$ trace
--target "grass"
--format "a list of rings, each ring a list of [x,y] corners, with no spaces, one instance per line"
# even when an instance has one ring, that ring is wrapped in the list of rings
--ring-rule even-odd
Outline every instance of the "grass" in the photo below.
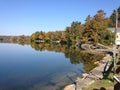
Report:
[[[111,87],[111,90],[114,90],[112,88],[114,87],[114,83],[108,80],[99,80],[97,81],[96,81],[92,84],[84,88],[83,90],[95,90],[96,89],[105,88],[105,90],[110,90]]]

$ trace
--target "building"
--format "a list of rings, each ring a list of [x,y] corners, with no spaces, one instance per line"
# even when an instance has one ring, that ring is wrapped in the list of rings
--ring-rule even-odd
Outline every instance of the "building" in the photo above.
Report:
[[[120,28],[117,28],[116,36],[115,40],[115,44],[119,46],[120,46]],[[109,28],[107,29],[114,33],[115,32],[115,28]]]
[[[116,34],[115,43],[116,45],[120,45],[120,32],[117,32]]]

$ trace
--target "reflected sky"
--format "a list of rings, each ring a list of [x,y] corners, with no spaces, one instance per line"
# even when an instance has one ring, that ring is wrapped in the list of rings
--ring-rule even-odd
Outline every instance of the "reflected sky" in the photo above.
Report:
[[[44,50],[46,51],[36,51],[33,49],[28,45],[23,46],[16,44],[0,44],[0,90],[40,90],[58,90],[68,84],[73,83],[77,76],[79,76],[84,72],[82,63],[78,64],[71,64],[69,58],[65,58],[64,54],[62,53],[51,52]]]

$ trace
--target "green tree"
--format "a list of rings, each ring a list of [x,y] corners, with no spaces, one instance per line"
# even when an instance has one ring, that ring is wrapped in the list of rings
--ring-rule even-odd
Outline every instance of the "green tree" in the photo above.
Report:
[[[82,37],[83,27],[80,22],[76,21],[77,22],[72,22],[71,27],[67,27],[65,33],[66,38],[67,42],[71,42],[73,44],[77,44],[75,43],[79,42]]]
[[[110,21],[109,26],[111,27],[115,27],[116,21],[116,11],[114,10],[110,17]]]
[[[114,10],[110,17],[110,20],[109,27],[115,27],[116,25],[116,10]],[[118,27],[120,27],[120,8],[119,6],[117,10],[118,14]]]
[[[88,15],[85,21],[88,22],[93,18],[89,15]]]
[[[70,37],[72,33],[71,31],[71,27],[67,27],[65,31],[65,37],[68,44],[72,43],[72,41]]]

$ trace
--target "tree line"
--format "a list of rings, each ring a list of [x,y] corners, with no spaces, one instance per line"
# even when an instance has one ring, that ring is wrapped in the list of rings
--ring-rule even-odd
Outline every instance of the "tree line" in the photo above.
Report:
[[[60,43],[71,44],[88,43],[88,42],[96,44],[96,43],[100,43],[106,45],[111,45],[109,44],[113,43],[114,39],[114,33],[113,33],[106,29],[109,27],[115,27],[115,22],[116,14],[115,9],[109,18],[105,16],[105,12],[102,10],[98,10],[100,11],[96,11],[98,12],[93,16],[88,15],[86,18],[85,22],[83,25],[81,22],[77,21],[73,21],[71,24],[71,26],[67,27],[66,27],[65,31],[61,31],[49,32],[46,33],[42,31],[38,31],[32,34],[30,38],[31,40],[31,42],[46,42],[50,43],[53,42]],[[120,26],[120,7],[117,9],[118,13],[118,26]]]
[[[5,42],[8,43],[14,43],[22,45],[26,45],[27,43],[27,45],[31,43],[30,40],[30,36],[20,35],[18,36],[1,36],[0,41],[1,43]]]

